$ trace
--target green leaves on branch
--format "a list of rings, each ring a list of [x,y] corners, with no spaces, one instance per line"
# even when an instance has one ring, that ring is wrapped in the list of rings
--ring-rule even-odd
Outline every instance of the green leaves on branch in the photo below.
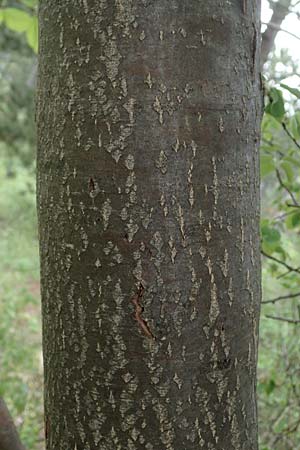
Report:
[[[288,91],[299,99],[300,99],[300,90],[295,88],[290,87],[287,85],[283,83],[281,83],[280,86]]]
[[[27,41],[30,47],[37,53],[38,49],[38,20],[36,16],[33,16],[25,11],[15,8],[4,8],[0,10],[0,23],[4,24],[13,31],[18,32],[24,32],[26,35]],[[33,4],[35,2],[29,2]]]
[[[274,227],[269,220],[265,219],[261,223],[262,248],[264,252],[270,255],[274,253],[279,253],[285,260],[285,253],[281,245],[281,234],[278,229]]]
[[[290,128],[293,135],[295,139],[299,139],[300,137],[300,113],[298,110],[293,116],[290,121]]]
[[[268,154],[262,154],[260,160],[260,166],[261,176],[262,178],[269,174],[274,172],[276,167],[275,164],[273,156]]]
[[[287,229],[292,230],[290,229],[299,228],[300,226],[300,212],[297,212],[296,209],[293,213],[288,216],[285,222]]]
[[[273,393],[277,386],[276,382],[276,378],[275,380],[273,377],[269,379],[264,379],[259,383],[258,387],[260,394],[261,395],[265,394],[268,397],[273,394]],[[265,447],[261,450],[269,450],[269,449]]]
[[[14,8],[5,8],[0,11],[0,15],[1,21],[3,21],[7,27],[14,31],[21,32],[22,32],[26,31],[29,25],[30,16],[24,11]]]
[[[269,114],[279,121],[282,121],[283,117],[284,117],[285,111],[283,96],[282,91],[276,88],[273,87],[269,89],[268,93],[268,97],[269,101],[265,108],[265,112]]]
[[[32,16],[32,22],[31,26],[27,29],[26,33],[27,41],[29,45],[34,51],[36,54],[38,51],[38,21],[37,17]]]
[[[272,378],[265,383],[264,384],[264,388],[267,395],[273,394],[272,393],[276,387],[276,383],[274,379]]]

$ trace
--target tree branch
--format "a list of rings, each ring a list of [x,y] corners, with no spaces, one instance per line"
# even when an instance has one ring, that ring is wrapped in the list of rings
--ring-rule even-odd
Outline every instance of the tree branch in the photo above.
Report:
[[[290,132],[287,127],[285,123],[283,122],[282,121],[282,126],[284,130],[286,133],[294,143],[297,147],[299,149],[300,149],[300,145],[294,137]]]
[[[283,266],[289,270],[289,272],[293,272],[300,273],[300,269],[299,268],[295,268],[291,266],[283,261],[278,259],[277,258],[266,253],[262,250],[261,249],[261,254],[271,260]]]
[[[280,31],[290,35],[291,36],[299,40],[300,40],[300,36],[297,35],[287,30],[282,28],[276,24],[271,22],[260,22],[264,25],[267,25],[272,28],[276,29],[278,32]]]
[[[268,315],[267,315],[264,317],[271,319],[285,322],[293,324],[300,324],[300,320],[296,320],[280,317]]]
[[[279,301],[292,298],[300,297],[300,292],[297,292],[299,293],[291,294],[283,296],[276,297],[276,298],[260,302],[263,304],[270,304],[270,303],[274,304]]]
[[[300,206],[291,190],[287,187],[283,181],[279,170],[277,168],[276,171],[277,178],[281,187],[285,190],[287,191],[291,198],[294,204],[294,206]]]
[[[281,2],[277,2],[272,5],[273,9],[273,13],[270,21],[266,29],[262,35],[261,59],[261,63],[262,67],[266,62],[268,57],[274,46],[275,39],[280,28],[282,23],[287,15],[288,15],[290,6],[291,6],[292,0],[281,0]]]

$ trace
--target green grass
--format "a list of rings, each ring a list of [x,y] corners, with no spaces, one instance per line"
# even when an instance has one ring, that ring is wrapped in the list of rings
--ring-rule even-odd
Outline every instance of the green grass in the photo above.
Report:
[[[18,427],[23,441],[27,448],[31,450],[39,450],[43,448],[43,413],[41,337],[39,286],[38,248],[35,204],[34,181],[33,174],[21,167],[16,167],[15,176],[6,177],[5,163],[0,166],[0,318],[0,394],[6,401]]]

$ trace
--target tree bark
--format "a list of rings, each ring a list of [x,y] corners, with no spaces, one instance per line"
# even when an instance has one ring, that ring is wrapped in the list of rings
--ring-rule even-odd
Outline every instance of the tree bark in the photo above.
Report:
[[[0,396],[0,450],[25,450],[25,448],[22,444],[19,437],[18,433],[8,409],[4,401]]]
[[[290,6],[291,6],[292,0],[280,0],[276,2],[272,2],[273,13],[269,23],[266,29],[262,35],[261,63],[262,68],[267,61],[269,55],[274,48],[275,40],[277,35],[280,30],[281,25],[287,15],[288,15]]]
[[[59,2],[40,0],[40,47],[37,116],[38,122],[38,203],[42,288],[43,335],[45,370],[45,410],[47,450],[129,450],[257,449],[256,372],[260,294],[259,191],[259,132],[262,110],[259,71],[260,34],[258,1],[182,0],[66,0]]]

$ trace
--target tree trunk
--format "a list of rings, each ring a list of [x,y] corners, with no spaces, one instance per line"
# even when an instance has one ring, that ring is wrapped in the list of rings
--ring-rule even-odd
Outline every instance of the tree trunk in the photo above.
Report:
[[[0,450],[25,450],[25,448],[22,444],[19,437],[18,433],[8,409],[4,401],[0,396]]]
[[[40,48],[37,116],[38,120],[38,203],[42,284],[43,337],[45,369],[45,417],[48,450],[192,450],[257,449],[256,370],[260,292],[259,193],[259,132],[261,115],[259,2],[255,0],[229,2],[217,0],[66,0],[59,2],[40,0]]]

